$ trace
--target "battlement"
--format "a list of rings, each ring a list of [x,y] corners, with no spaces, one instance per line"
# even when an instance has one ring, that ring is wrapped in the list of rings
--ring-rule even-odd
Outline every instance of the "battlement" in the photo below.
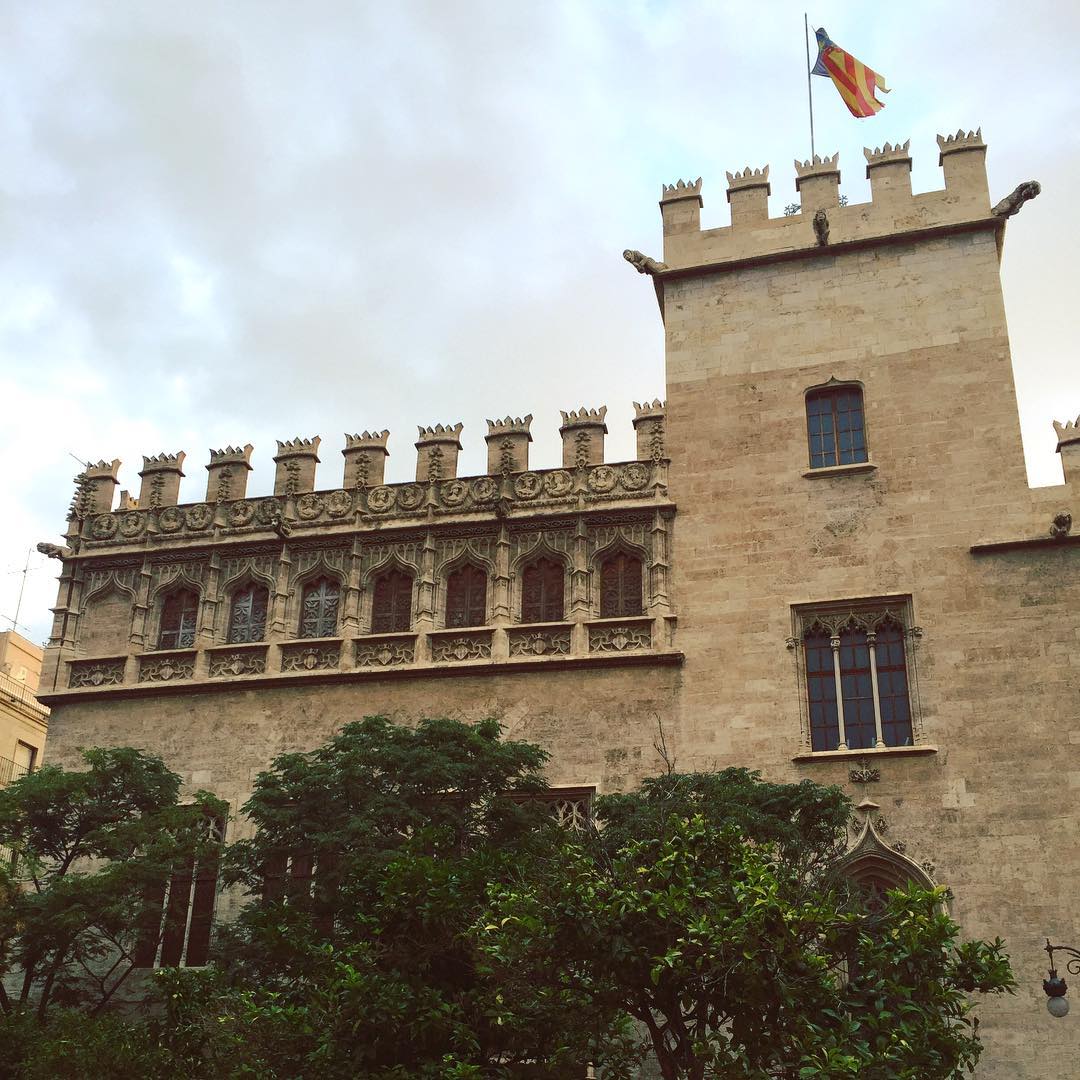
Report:
[[[75,479],[76,491],[69,514],[74,533],[90,540],[114,540],[130,535],[117,525],[122,515],[135,513],[126,526],[141,533],[144,510],[154,519],[156,510],[166,512],[158,531],[171,532],[195,521],[197,529],[211,527],[212,522],[250,525],[255,513],[242,508],[274,504],[281,511],[310,497],[320,502],[360,509],[370,495],[376,513],[381,497],[374,490],[383,488],[390,430],[344,433],[342,489],[316,492],[315,482],[321,436],[276,441],[274,499],[248,499],[246,495],[253,445],[211,449],[205,503],[178,504],[178,496],[184,452],[144,457],[143,489],[138,500],[128,497],[112,512],[121,460],[90,465]],[[400,503],[416,510],[425,502],[411,493],[457,481],[457,467],[464,423],[418,426],[416,478]],[[487,421],[488,474],[475,480],[483,491],[502,480],[529,474],[532,415],[507,416]],[[562,470],[603,466],[607,407],[583,408],[561,412]],[[664,404],[659,398],[634,405],[638,461],[656,463],[664,460]],[[159,477],[164,482],[153,489],[146,485]],[[533,494],[529,483],[525,483],[526,499]],[[454,505],[454,488],[446,505]],[[553,490],[563,491],[561,478]],[[358,490],[368,494],[353,497]]]
[[[1067,421],[1063,423],[1054,420],[1054,427],[1057,438],[1057,451],[1061,456],[1062,466],[1064,471],[1066,483],[1080,483],[1080,416],[1074,421]]]
[[[794,184],[802,200],[798,212],[771,219],[767,207],[771,186],[769,164],[726,173],[731,225],[701,229],[702,181],[662,185],[661,205],[664,233],[663,259],[653,261],[657,286],[691,268],[781,255],[828,246],[888,239],[925,230],[996,227],[1038,191],[1038,185],[1030,181],[992,209],[985,171],[986,146],[980,128],[936,137],[945,184],[942,190],[912,194],[910,139],[863,149],[872,196],[869,203],[847,204],[838,194],[841,177],[838,152],[794,162]]]

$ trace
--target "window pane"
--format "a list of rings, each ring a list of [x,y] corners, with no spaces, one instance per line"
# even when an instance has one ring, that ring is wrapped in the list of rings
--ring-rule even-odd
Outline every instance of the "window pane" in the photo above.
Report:
[[[601,617],[617,617],[641,615],[643,610],[642,599],[642,560],[622,552],[606,559],[601,566],[600,584],[601,594]]]
[[[450,628],[481,626],[485,624],[487,575],[480,568],[467,564],[447,576],[447,595],[446,626]]]
[[[198,596],[190,590],[179,590],[168,595],[163,602],[158,648],[189,648],[194,645],[198,603]]]
[[[377,577],[373,592],[372,633],[383,633],[406,632],[411,628],[412,597],[413,577],[401,570],[391,570]]]
[[[883,741],[890,746],[901,746],[912,745],[913,739],[903,634],[902,629],[892,623],[879,628],[875,648],[875,656],[877,667]]]
[[[264,640],[268,606],[268,589],[262,586],[252,584],[235,593],[232,601],[227,639],[228,643],[241,643]]]
[[[833,660],[829,634],[823,631],[808,633],[805,638],[805,650],[807,689],[810,716],[811,744],[813,750],[836,750],[839,745],[839,729]]]
[[[853,386],[835,390],[819,391],[808,397],[806,402],[807,424],[811,468],[817,468],[840,464],[851,464],[867,461],[861,390]]]
[[[561,565],[547,558],[539,558],[522,572],[522,598],[521,617],[523,622],[550,622],[561,621],[564,617],[564,573]]]
[[[337,629],[340,588],[336,581],[324,577],[308,585],[303,592],[300,631],[299,636],[303,638],[330,637],[336,635]]]
[[[873,694],[869,650],[866,633],[859,629],[849,628],[841,632],[840,659],[845,732],[848,748],[859,749],[874,747],[876,740]]]

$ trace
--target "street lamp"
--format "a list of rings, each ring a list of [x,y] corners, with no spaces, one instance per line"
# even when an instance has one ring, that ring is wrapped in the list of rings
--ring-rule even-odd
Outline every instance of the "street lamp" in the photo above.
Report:
[[[1067,953],[1070,957],[1066,962],[1066,970],[1071,974],[1080,975],[1080,950],[1069,946],[1059,945],[1054,947],[1047,938],[1045,950],[1048,954],[1050,963],[1049,978],[1043,981],[1043,989],[1047,996],[1047,1007],[1052,1016],[1059,1018],[1064,1017],[1069,1011],[1069,1003],[1066,996],[1067,986],[1065,979],[1058,976],[1054,963],[1054,951]]]

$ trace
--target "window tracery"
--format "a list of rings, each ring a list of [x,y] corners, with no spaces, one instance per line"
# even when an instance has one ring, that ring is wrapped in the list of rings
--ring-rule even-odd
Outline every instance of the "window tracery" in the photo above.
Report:
[[[176,649],[189,648],[194,645],[198,610],[199,596],[193,589],[181,588],[169,593],[163,598],[158,641],[158,649]]]
[[[265,586],[251,583],[235,591],[232,595],[227,636],[227,643],[234,644],[262,641],[265,636],[269,597],[269,591]]]
[[[340,584],[331,578],[323,577],[307,584],[302,590],[299,638],[318,638],[335,636],[337,632],[340,601]]]
[[[487,573],[469,562],[448,574],[446,581],[446,626],[451,629],[484,625],[486,620]]]
[[[408,632],[411,626],[413,587],[413,576],[400,569],[394,568],[381,573],[375,580],[373,591],[371,633],[385,633]]]
[[[605,618],[636,616],[643,614],[642,592],[643,565],[640,557],[624,552],[617,552],[606,557],[600,565],[600,617]]]
[[[522,599],[521,604],[521,621],[525,623],[542,622],[559,622],[564,619],[565,607],[565,577],[563,565],[542,555],[529,563],[523,570],[521,576]]]

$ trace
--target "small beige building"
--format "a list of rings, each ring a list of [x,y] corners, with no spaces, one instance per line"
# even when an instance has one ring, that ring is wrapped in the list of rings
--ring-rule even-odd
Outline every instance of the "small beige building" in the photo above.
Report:
[[[41,671],[43,650],[14,631],[0,632],[0,786],[25,774],[40,765],[43,756],[48,726],[49,709],[36,698]]]
[[[420,427],[414,483],[384,484],[388,431],[346,435],[342,470],[318,486],[319,437],[279,442],[273,496],[245,498],[252,446],[211,451],[204,501],[178,506],[183,453],[145,457],[138,497],[115,506],[119,461],[101,461],[80,476],[63,545],[41,546],[63,564],[42,697],[53,709],[50,759],[73,764],[79,745],[131,744],[162,754],[190,786],[211,789],[237,810],[274,754],[317,746],[346,721],[379,712],[408,723],[427,713],[501,717],[509,734],[548,748],[554,810],[566,818],[583,812],[591,794],[627,790],[658,770],[658,724],[681,770],[750,766],[771,779],[842,784],[860,807],[846,871],[879,886],[911,878],[950,885],[953,912],[967,934],[1007,939],[1020,989],[981,1011],[988,1051],[979,1076],[1002,1080],[1076,1072],[1077,1025],[1049,1017],[1042,994],[1045,935],[1078,943],[1080,880],[1080,534],[1080,423],[1057,418],[1064,482],[1032,491],[1026,483],[999,270],[1008,222],[1039,189],[1033,182],[990,197],[980,132],[937,137],[944,188],[913,195],[908,143],[865,151],[872,201],[841,206],[837,157],[800,162],[784,182],[798,190],[800,213],[768,217],[769,167],[727,174],[731,225],[701,229],[702,180],[662,189],[663,257],[627,251],[627,260],[650,279],[666,333],[667,399],[637,404],[635,460],[604,460],[605,408],[563,412],[561,462],[530,462],[531,416],[488,421],[486,474],[457,476],[463,425]],[[240,837],[249,825],[237,814],[228,829]],[[238,900],[219,896],[219,918]]]

